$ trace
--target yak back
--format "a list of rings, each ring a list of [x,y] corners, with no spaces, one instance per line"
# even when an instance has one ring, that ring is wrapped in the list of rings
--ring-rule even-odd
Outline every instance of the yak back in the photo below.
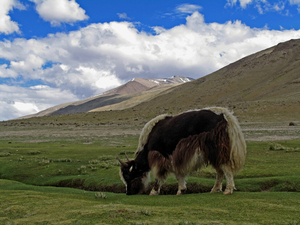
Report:
[[[173,117],[169,116],[162,120],[157,123],[153,128],[149,135],[148,140],[144,148],[143,153],[139,155],[147,158],[149,151],[157,151],[167,158],[172,154],[180,140],[189,137],[189,136],[199,134],[204,132],[208,132],[212,129],[223,119],[223,115],[218,115],[213,112],[209,110],[201,110],[197,111],[190,111],[174,116]]]

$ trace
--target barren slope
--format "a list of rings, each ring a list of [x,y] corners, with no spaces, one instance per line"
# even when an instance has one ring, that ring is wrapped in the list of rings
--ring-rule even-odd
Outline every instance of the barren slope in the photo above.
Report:
[[[292,40],[273,47],[244,58],[204,77],[168,90],[153,100],[141,104],[137,107],[141,110],[148,108],[164,108],[169,107],[176,111],[184,109],[197,108],[210,105],[218,105],[229,106],[241,104],[247,105],[262,102],[270,104],[276,103],[278,105],[287,103],[288,104],[293,104],[298,110],[300,103],[300,40]]]

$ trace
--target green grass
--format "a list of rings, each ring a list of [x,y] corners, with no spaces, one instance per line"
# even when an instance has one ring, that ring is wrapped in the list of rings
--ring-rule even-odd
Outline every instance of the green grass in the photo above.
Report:
[[[90,144],[86,144],[84,141],[80,142],[51,142],[29,143],[18,143],[0,142],[0,163],[0,174],[1,178],[9,179],[31,184],[43,185],[58,182],[59,180],[79,178],[91,180],[91,176],[98,182],[105,184],[110,184],[114,182],[120,183],[118,172],[118,162],[116,159],[116,153],[122,153],[127,152],[131,158],[134,152],[131,146],[128,146],[128,142],[137,142],[137,137],[132,137],[120,142],[113,139]]]
[[[237,192],[230,196],[225,196],[221,194],[194,194],[179,196],[166,195],[164,196],[148,196],[144,195],[134,196],[127,196],[124,194],[104,193],[107,198],[96,198],[94,192],[65,188],[39,187],[27,185],[13,181],[4,180],[0,180],[0,223],[3,224],[299,224],[300,204],[300,197],[299,193],[279,192]]]
[[[119,164],[116,158],[116,153],[125,159],[124,154],[126,151],[130,158],[133,158],[137,137],[132,135],[131,137],[116,137],[88,144],[83,141],[73,142],[42,142],[38,143],[0,142],[0,178],[5,179],[14,180],[28,184],[41,185],[49,185],[82,188],[89,190],[111,190],[103,188],[109,186],[117,192],[120,192],[124,186],[120,180],[118,172],[119,168]],[[274,143],[254,142],[248,142],[248,151],[246,164],[242,172],[237,175],[235,180],[237,185],[238,190],[245,191],[287,190],[294,191],[299,191],[300,178],[299,174],[300,168],[298,161],[300,154],[298,150],[300,140],[277,142],[275,146],[282,146],[278,149],[274,149]],[[188,183],[197,183],[201,184],[204,191],[208,191],[213,185],[216,173],[211,167],[206,167],[192,173],[188,180]],[[167,184],[176,184],[175,177],[168,178]]]
[[[230,196],[225,196],[221,193],[215,194],[206,193],[177,196],[171,195],[177,188],[177,182],[173,176],[168,179],[162,191],[169,195],[153,196],[144,195],[134,196],[128,196],[124,195],[125,189],[119,177],[119,166],[115,157],[117,153],[125,159],[125,151],[132,159],[138,140],[138,136],[115,136],[88,143],[84,140],[66,141],[53,141],[33,143],[0,140],[0,224],[300,224],[300,174],[299,153],[300,140],[273,142],[247,142],[248,152],[245,168],[235,178],[237,190]],[[195,191],[208,192],[214,184],[215,178],[215,171],[209,166],[191,174],[188,180],[188,190]],[[120,194],[106,191],[122,192]]]

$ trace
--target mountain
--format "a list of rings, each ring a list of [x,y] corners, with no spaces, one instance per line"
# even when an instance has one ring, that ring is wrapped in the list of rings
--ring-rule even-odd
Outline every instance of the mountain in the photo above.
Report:
[[[146,104],[165,105],[175,105],[179,102],[181,106],[186,105],[193,105],[194,103],[209,104],[217,104],[227,102],[266,100],[298,100],[300,96],[300,39],[282,43],[244,58],[221,69],[204,77],[198,79],[175,88],[167,94],[160,96]]]
[[[293,118],[300,122],[300,39],[285,42],[243,58],[206,76],[200,78],[189,82],[182,81],[180,85],[165,81],[160,85],[153,85],[162,81],[136,78],[125,84],[101,95],[77,102],[73,103],[69,103],[54,107],[38,114],[52,115],[79,112],[88,112],[118,110],[123,110],[121,115],[116,112],[110,113],[114,118],[121,117],[128,118],[133,115],[137,117],[141,115],[148,119],[163,113],[176,113],[191,109],[200,108],[211,106],[224,106],[233,110],[237,115],[242,116],[245,121],[255,118],[259,121],[267,116],[273,121],[277,121]],[[174,80],[183,79],[175,77]]]
[[[166,93],[158,96],[150,101],[144,102],[137,106],[136,110],[155,108],[159,109],[168,108],[174,112],[189,109],[198,108],[215,105],[230,107],[235,108],[241,111],[252,110],[253,113],[263,111],[261,105],[267,109],[264,110],[274,114],[278,110],[284,110],[288,113],[294,113],[299,115],[300,103],[300,39],[288,41],[251,55],[241,59],[221,69],[206,76],[171,89]]]
[[[173,76],[172,78],[154,79],[133,78],[132,80],[118,87],[108,91],[103,94],[117,94],[124,95],[138,93],[142,92],[147,91],[153,88],[158,87],[160,88],[165,86],[166,85],[179,84],[183,83],[188,82],[195,79],[190,78],[177,76]]]
[[[87,112],[92,111],[98,111],[116,109],[123,109],[134,106],[139,103],[148,100],[155,95],[167,89],[180,84],[192,81],[192,78],[178,76],[174,76],[171,78],[155,79],[151,79],[135,78],[128,82],[122,85],[108,91],[102,94],[85,99],[79,101],[61,104],[42,111],[36,114],[29,115],[21,118],[22,119],[34,117],[53,115],[59,115],[66,114]]]

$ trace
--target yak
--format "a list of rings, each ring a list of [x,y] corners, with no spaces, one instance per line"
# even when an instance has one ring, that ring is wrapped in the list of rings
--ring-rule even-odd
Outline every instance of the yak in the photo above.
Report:
[[[242,169],[244,165],[247,151],[244,137],[237,119],[228,109],[221,107],[212,107],[199,110],[192,110],[173,116],[165,115],[160,115],[148,122],[144,127],[140,135],[139,141],[134,160],[130,160],[126,154],[127,162],[122,161],[117,154],[117,158],[121,164],[120,172],[120,176],[126,187],[126,195],[140,194],[144,192],[150,183],[150,170],[155,178],[154,186],[149,195],[158,195],[162,186],[170,174],[174,174],[178,182],[178,190],[177,195],[186,193],[186,179],[189,173],[209,164],[216,170],[216,181],[210,193],[222,192],[222,180],[226,177],[226,188],[223,194],[232,194],[235,188],[234,175]]]

